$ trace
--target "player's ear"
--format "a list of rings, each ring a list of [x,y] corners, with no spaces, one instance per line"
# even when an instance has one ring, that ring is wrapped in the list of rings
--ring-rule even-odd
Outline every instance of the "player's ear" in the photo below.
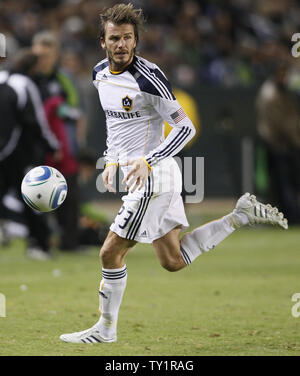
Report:
[[[105,40],[102,36],[100,39],[100,44],[103,50],[104,49],[105,51],[106,47]]]

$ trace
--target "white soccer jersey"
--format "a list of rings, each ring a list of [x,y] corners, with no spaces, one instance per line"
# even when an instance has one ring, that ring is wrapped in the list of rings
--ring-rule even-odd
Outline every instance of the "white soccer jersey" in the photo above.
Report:
[[[171,86],[164,74],[156,65],[140,57],[135,56],[132,63],[123,71],[118,73],[109,71],[108,59],[104,59],[95,66],[93,72],[93,82],[98,91],[101,104],[106,116],[107,138],[107,149],[104,154],[107,163],[113,162],[122,163],[132,159],[144,157],[151,166],[165,158],[176,155],[195,134],[195,128],[172,93]],[[173,127],[166,140],[164,136],[164,119]]]

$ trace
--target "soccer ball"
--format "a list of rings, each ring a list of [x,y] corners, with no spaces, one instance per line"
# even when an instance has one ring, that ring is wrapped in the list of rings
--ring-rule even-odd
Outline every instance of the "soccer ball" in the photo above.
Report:
[[[33,209],[43,212],[49,212],[54,210],[61,206],[67,195],[67,184],[63,175],[55,168],[47,166],[39,166],[30,170],[23,179],[21,186],[21,190],[22,196],[26,204]]]

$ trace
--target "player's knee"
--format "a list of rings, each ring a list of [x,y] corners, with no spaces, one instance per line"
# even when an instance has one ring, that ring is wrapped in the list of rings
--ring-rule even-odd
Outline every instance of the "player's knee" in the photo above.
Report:
[[[124,261],[126,254],[129,249],[125,248],[119,249],[119,248],[104,244],[100,250],[100,261],[104,267],[111,267],[111,265],[114,265],[122,263]]]
[[[114,235],[113,233],[109,233],[100,250],[99,257],[101,262],[105,264],[109,262],[113,261],[115,252],[114,251],[115,248]]]
[[[182,269],[182,264],[179,260],[172,258],[167,258],[160,261],[162,267],[168,271],[171,272],[175,272],[181,269]]]
[[[100,250],[99,257],[102,264],[105,264],[111,261],[112,261],[113,255],[110,249],[104,246],[102,246],[102,248]]]

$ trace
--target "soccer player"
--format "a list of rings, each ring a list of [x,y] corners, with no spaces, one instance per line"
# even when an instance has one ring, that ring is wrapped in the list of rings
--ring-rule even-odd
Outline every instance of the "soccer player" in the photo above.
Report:
[[[105,185],[109,191],[114,192],[113,178],[120,165],[125,177],[123,181],[129,192],[122,198],[123,204],[112,225],[100,252],[100,257],[102,264],[102,277],[99,290],[101,319],[92,327],[84,331],[61,335],[61,340],[74,343],[116,342],[117,338],[117,327],[118,313],[126,286],[127,277],[126,256],[128,252],[137,242],[152,243],[154,249],[161,265],[170,272],[178,271],[193,262],[198,256],[214,247],[241,226],[256,224],[275,224],[287,229],[287,221],[276,208],[259,203],[254,196],[247,193],[239,199],[233,212],[222,218],[199,227],[186,234],[180,240],[180,231],[188,225],[181,196],[181,174],[173,156],[177,154],[195,134],[194,126],[174,96],[167,78],[156,65],[134,54],[139,38],[139,28],[142,23],[142,12],[131,5],[119,4],[101,13],[101,33],[100,40],[102,48],[106,50],[107,58],[98,63],[93,70],[93,81],[98,91],[101,104],[105,112],[107,120],[107,149],[105,153],[106,163],[102,176]],[[163,123],[165,119],[173,128],[166,138],[162,139]]]

